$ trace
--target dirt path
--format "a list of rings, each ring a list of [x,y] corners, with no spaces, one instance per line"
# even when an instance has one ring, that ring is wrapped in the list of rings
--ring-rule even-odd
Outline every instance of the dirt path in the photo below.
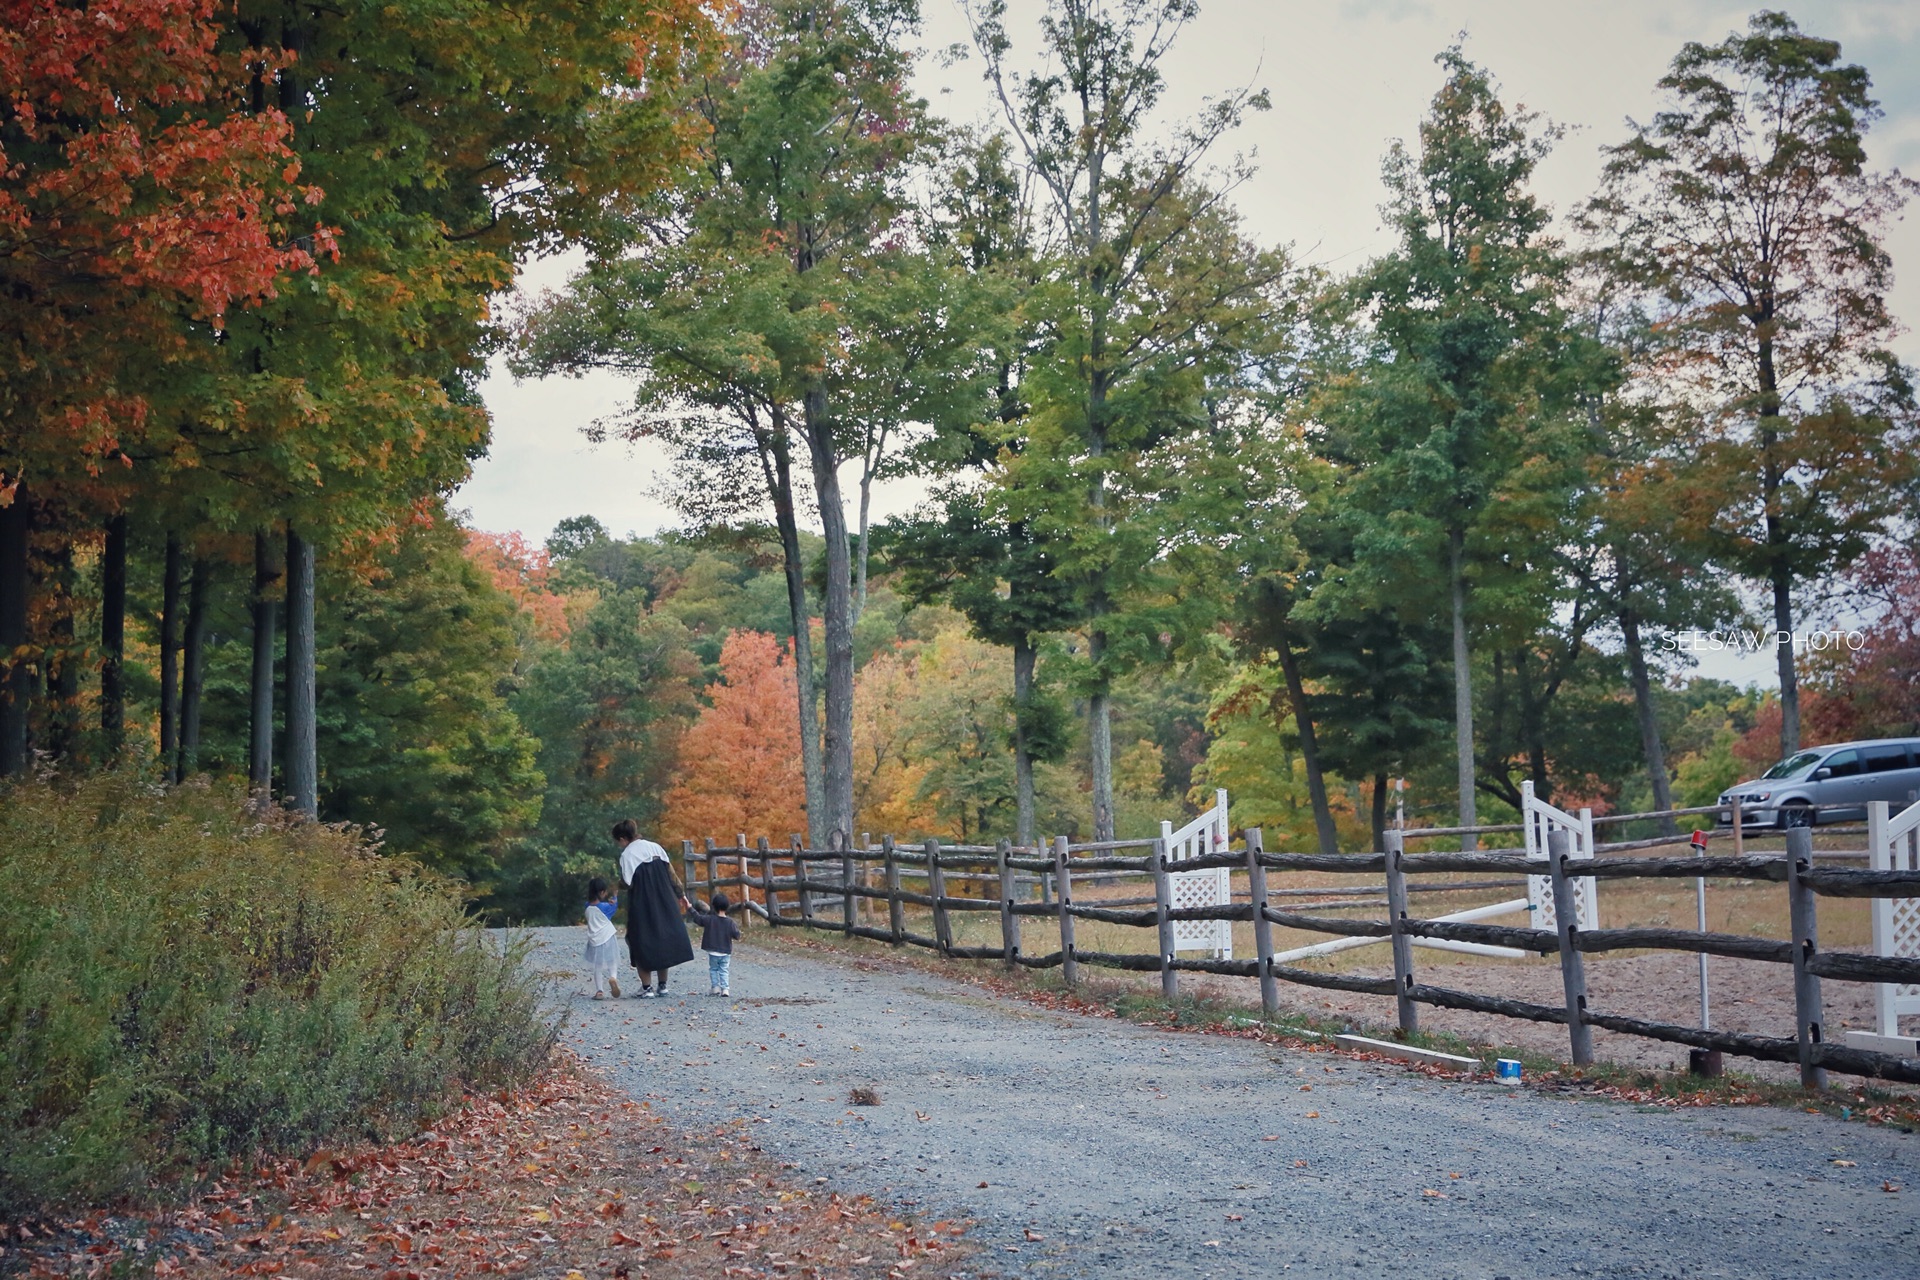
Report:
[[[1697,956],[1657,952],[1629,956],[1605,955],[1585,966],[1592,1009],[1689,1026],[1699,1025]],[[1710,961],[1710,1016],[1714,1028],[1791,1038],[1794,1026],[1791,976],[1784,965],[1714,956]],[[1421,982],[1559,1007],[1565,998],[1557,963],[1502,963],[1416,950],[1414,963]],[[1524,1049],[1564,1060],[1569,1051],[1566,1027],[1425,1005],[1420,1010],[1422,1030],[1450,1032],[1483,1044]],[[1397,1012],[1393,998],[1321,990],[1280,983],[1281,1011],[1352,1018],[1357,1025],[1393,1027]],[[1597,1029],[1593,1030],[1596,1058],[1620,1065],[1656,1069],[1685,1069],[1687,1047]],[[1823,1008],[1828,1037],[1838,1041],[1846,1028],[1873,1027],[1873,988],[1869,984],[1833,981],[1823,984]],[[1257,1007],[1260,998],[1255,980],[1183,974],[1183,989]],[[1779,1084],[1798,1081],[1797,1065],[1728,1056],[1729,1068]],[[1391,978],[1391,967],[1354,967],[1349,972]],[[1913,1093],[1912,1088],[1876,1080],[1877,1088]]]
[[[540,930],[536,961],[570,1002],[569,1042],[632,1094],[692,1124],[750,1117],[767,1152],[834,1187],[977,1220],[966,1275],[1140,1277],[1417,1273],[1424,1277],[1564,1276],[1888,1277],[1920,1275],[1920,1138],[1771,1107],[1677,1111],[1474,1083],[1441,1082],[1395,1068],[1255,1042],[1180,1034],[993,999],[968,985],[905,967],[744,945],[735,960],[733,1000],[705,998],[704,963],[679,970],[682,988],[666,1001],[583,999],[578,929]],[[877,1088],[880,1106],[848,1106],[855,1086]]]

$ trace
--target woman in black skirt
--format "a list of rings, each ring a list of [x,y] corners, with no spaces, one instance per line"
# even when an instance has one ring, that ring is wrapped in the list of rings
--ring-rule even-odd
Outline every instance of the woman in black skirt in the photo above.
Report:
[[[612,835],[620,847],[619,878],[627,893],[627,935],[631,961],[640,976],[639,998],[654,998],[657,992],[660,997],[668,994],[668,971],[675,965],[691,962],[694,956],[682,915],[691,905],[674,875],[666,852],[657,843],[639,838],[637,825],[630,819],[623,819],[612,828]]]

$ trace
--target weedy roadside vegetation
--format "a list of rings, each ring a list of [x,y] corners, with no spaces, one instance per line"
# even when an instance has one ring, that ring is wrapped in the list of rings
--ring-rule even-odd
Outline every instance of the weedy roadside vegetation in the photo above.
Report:
[[[548,1060],[555,1038],[520,944],[491,945],[468,917],[458,890],[403,859],[384,857],[369,833],[250,810],[243,789],[200,782],[166,790],[124,773],[71,782],[45,777],[0,789],[0,1134],[0,1219],[123,1199],[163,1200],[184,1193],[201,1171],[241,1158],[411,1133],[458,1101],[464,1089],[492,1089],[522,1083]]]

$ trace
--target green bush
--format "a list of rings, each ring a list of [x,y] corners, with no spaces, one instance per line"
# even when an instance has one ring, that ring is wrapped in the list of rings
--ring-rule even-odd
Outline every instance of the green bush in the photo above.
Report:
[[[446,1109],[465,1087],[490,1088],[522,1081],[545,1061],[554,1041],[521,947],[494,945],[472,925],[455,889],[402,860],[382,857],[359,832],[250,813],[238,788],[199,784],[168,791],[128,776],[102,776],[75,784],[38,781],[0,789],[0,1215],[135,1195],[160,1198],[201,1169],[237,1157],[406,1131]]]

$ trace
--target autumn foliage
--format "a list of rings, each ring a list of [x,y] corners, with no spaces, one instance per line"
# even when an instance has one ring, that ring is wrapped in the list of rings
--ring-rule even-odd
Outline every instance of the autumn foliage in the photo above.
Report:
[[[144,390],[124,375],[128,336],[165,341],[177,313],[216,330],[232,308],[272,296],[285,273],[311,268],[332,242],[305,207],[320,201],[319,189],[299,184],[300,162],[290,147],[291,125],[278,110],[236,111],[228,97],[253,74],[267,74],[266,53],[230,54],[217,49],[228,13],[219,0],[90,0],[85,4],[0,0],[0,289],[8,300],[0,320],[0,417],[40,427],[38,457],[22,457],[14,443],[0,458],[9,483],[38,462],[74,456],[94,464],[118,450],[127,429],[144,421],[149,405]]]
[[[546,550],[531,545],[518,531],[502,534],[471,530],[466,533],[466,557],[486,574],[496,588],[513,600],[535,636],[544,641],[557,642],[565,638],[568,630],[567,597],[552,590],[552,557]]]
[[[783,835],[806,830],[805,794],[796,717],[797,685],[791,654],[772,634],[736,629],[725,639],[720,658],[721,680],[706,687],[707,706],[685,739],[675,780],[667,795],[663,833],[675,839],[713,834],[723,839],[738,833]]]

